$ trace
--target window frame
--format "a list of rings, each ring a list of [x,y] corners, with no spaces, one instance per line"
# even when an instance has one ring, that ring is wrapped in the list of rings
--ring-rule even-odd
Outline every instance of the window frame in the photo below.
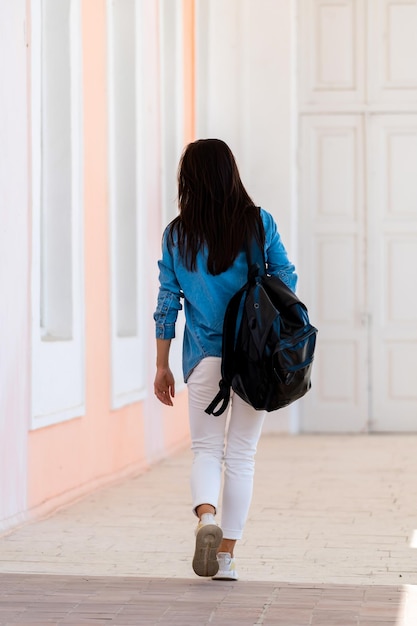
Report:
[[[82,95],[81,18],[81,0],[71,0],[69,24],[70,31],[69,44],[70,68],[71,118],[71,251],[72,327],[68,337],[46,337],[41,327],[41,300],[42,266],[41,257],[43,253],[42,232],[42,83],[43,64],[42,55],[43,20],[42,0],[33,0],[31,15],[31,139],[32,219],[32,274],[31,278],[32,304],[32,352],[31,429],[36,429],[66,421],[81,416],[85,413],[84,263],[83,240],[83,170]]]

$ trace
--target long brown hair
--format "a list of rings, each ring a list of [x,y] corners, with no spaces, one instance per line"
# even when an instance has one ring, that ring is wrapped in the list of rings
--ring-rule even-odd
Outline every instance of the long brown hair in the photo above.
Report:
[[[170,244],[174,245],[174,234],[177,234],[177,246],[186,266],[190,271],[196,271],[196,258],[199,251],[206,246],[207,250],[207,270],[214,275],[222,273],[232,265],[237,255],[243,248],[245,241],[249,241],[255,236],[263,247],[264,234],[259,210],[248,194],[242,183],[234,156],[226,143],[218,139],[201,139],[188,145],[182,155],[178,170],[178,201],[180,214],[169,225]]]

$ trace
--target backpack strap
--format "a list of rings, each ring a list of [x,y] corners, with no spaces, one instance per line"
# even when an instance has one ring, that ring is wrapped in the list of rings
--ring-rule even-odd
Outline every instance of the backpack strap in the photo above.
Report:
[[[230,398],[230,393],[233,377],[233,373],[236,326],[242,299],[248,288],[249,281],[232,297],[227,307],[223,324],[222,362],[221,367],[221,373],[222,377],[219,383],[219,391],[213,400],[205,410],[206,414],[213,414],[215,417],[221,415],[227,408]],[[215,408],[222,403],[219,409],[215,412]]]
[[[251,242],[245,241],[244,246],[248,267],[248,280],[259,275],[262,276],[267,273],[265,255],[264,250],[259,243],[256,236],[252,236]],[[259,223],[257,228],[260,242],[265,238],[263,224]],[[257,270],[254,274],[255,268],[254,266],[257,266]]]

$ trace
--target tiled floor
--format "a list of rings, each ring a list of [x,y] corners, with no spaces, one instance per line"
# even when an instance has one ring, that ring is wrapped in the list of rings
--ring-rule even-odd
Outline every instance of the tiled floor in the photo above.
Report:
[[[94,577],[35,575],[14,575],[0,575],[0,606],[1,624],[16,626],[22,624],[61,624],[69,626],[116,624],[120,626],[153,624],[187,626],[206,625],[251,626],[260,624],[272,626],[304,626],[308,625],[355,626],[394,626],[403,610],[404,594],[400,587],[294,584],[240,581],[236,583],[216,582],[201,579],[113,577]]]
[[[154,467],[151,471],[94,493],[46,519],[23,526],[0,538],[0,625],[34,624],[113,625],[137,624],[242,626],[259,624],[285,626],[417,626],[417,553],[414,547],[417,524],[417,436],[264,437],[259,447],[254,498],[244,538],[236,553],[241,580],[235,584],[195,578],[191,570],[194,519],[190,512],[188,484],[190,454],[186,451]]]

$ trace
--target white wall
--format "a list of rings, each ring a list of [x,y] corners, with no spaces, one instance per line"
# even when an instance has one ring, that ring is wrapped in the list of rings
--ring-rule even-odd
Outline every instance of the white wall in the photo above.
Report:
[[[293,53],[293,9],[291,0],[258,0],[254,2],[250,0],[197,0],[197,135],[201,137],[216,136],[228,142],[238,161],[243,181],[253,199],[275,215],[283,235],[288,243],[291,225],[290,208],[293,203],[291,171],[295,141],[293,130],[296,113],[292,95],[295,76],[295,59]]]
[[[0,289],[1,297],[0,312],[0,530],[18,522],[20,515],[26,508],[26,474],[27,436],[29,421],[29,267],[30,246],[29,241],[27,125],[27,78],[25,28],[25,0],[0,3],[0,38],[2,49],[0,60],[0,83],[2,90],[0,101]]]
[[[152,320],[158,291],[158,270],[157,261],[160,257],[163,213],[160,168],[162,163],[161,144],[160,69],[158,60],[160,47],[158,32],[159,26],[158,4],[142,0],[140,4],[141,26],[139,37],[139,50],[142,92],[141,97],[141,115],[139,121],[139,127],[142,140],[138,148],[141,167],[141,179],[143,183],[140,188],[139,201],[145,209],[143,216],[143,228],[146,233],[146,271],[144,277],[144,290],[141,308],[142,315],[148,320]],[[164,457],[164,442],[162,434],[164,430],[163,406],[151,394],[144,399],[145,433],[147,459],[151,462]],[[155,338],[153,330],[147,334],[145,352],[147,359],[146,376],[147,374],[146,389],[153,389],[155,355]]]
[[[295,4],[293,0],[226,0],[197,0],[197,67],[196,76],[197,98],[197,137],[219,137],[228,143],[236,157],[243,182],[252,199],[274,215],[291,259],[296,261],[296,221],[295,172],[296,121],[295,82],[296,78],[295,39]],[[268,415],[266,430],[297,430],[296,409],[291,408]]]

